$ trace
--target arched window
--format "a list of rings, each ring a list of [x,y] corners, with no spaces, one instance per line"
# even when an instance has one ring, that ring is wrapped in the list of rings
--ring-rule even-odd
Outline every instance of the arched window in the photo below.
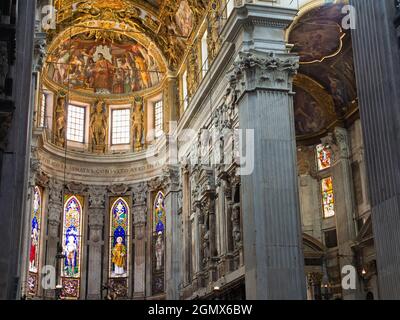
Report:
[[[29,258],[29,270],[27,283],[28,287],[28,295],[36,296],[37,292],[39,276],[38,277],[39,270],[40,248],[40,242],[42,214],[42,196],[41,189],[37,186],[35,186],[33,196],[32,210],[31,214],[30,225],[30,235]]]
[[[110,251],[109,266],[110,273],[109,275],[110,279],[117,278],[128,278],[129,258],[129,217],[130,213],[128,204],[123,198],[119,198],[112,204],[110,215]]]
[[[165,250],[165,233],[166,221],[165,200],[163,192],[158,192],[156,196],[154,201],[153,214],[153,264],[152,291],[153,295],[155,294],[164,293],[164,272]]]
[[[65,196],[64,206],[63,227],[63,233],[62,240],[63,252],[65,256],[61,270],[63,290],[62,296],[65,298],[79,299],[81,269],[82,225],[83,208],[82,205],[82,198],[78,196]]]

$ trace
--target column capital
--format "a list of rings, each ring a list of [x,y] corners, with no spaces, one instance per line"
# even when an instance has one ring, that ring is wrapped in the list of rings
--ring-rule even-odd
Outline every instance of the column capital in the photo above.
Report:
[[[146,204],[147,198],[148,186],[145,182],[141,182],[131,186],[131,189],[133,193],[133,202],[135,206],[147,205]]]
[[[340,127],[336,127],[333,132],[334,133],[331,133],[326,137],[320,140],[323,143],[329,144],[333,152],[334,156],[333,158],[335,163],[341,160],[342,159],[348,159],[350,156],[350,149],[348,133],[346,129]]]
[[[166,195],[171,192],[177,192],[180,190],[179,169],[178,167],[171,166],[167,166],[167,167],[163,169],[162,182],[163,186],[165,190],[165,195]]]
[[[297,73],[299,66],[299,57],[293,54],[285,53],[277,53],[271,52],[267,53],[253,51],[255,52],[239,52],[233,66],[228,72],[228,76],[231,88],[235,91],[237,100],[239,100],[244,93],[259,89],[270,90],[275,90],[291,92],[292,88],[293,78]]]
[[[91,186],[88,190],[89,196],[89,208],[92,209],[101,208],[99,209],[104,209],[105,207],[106,188],[104,187]]]

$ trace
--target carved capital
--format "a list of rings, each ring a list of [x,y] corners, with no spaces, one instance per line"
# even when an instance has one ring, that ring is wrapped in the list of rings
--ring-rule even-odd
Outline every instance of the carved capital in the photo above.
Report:
[[[105,203],[106,189],[103,187],[90,187],[89,190],[89,208],[105,208]]]
[[[119,185],[114,185],[110,186],[108,190],[113,194],[117,196],[119,195],[123,195],[127,193],[129,189],[129,187],[127,185],[123,184],[117,184]]]
[[[236,60],[233,64],[233,67],[228,74],[231,88],[235,90],[239,98],[242,95],[246,92],[253,91],[259,89],[276,90],[292,92],[293,75],[296,75],[299,65],[299,57],[289,54],[265,53],[258,53],[240,52]]]
[[[62,205],[62,196],[63,186],[61,182],[55,179],[51,179],[49,183],[49,203],[52,203]]]
[[[148,188],[147,184],[144,182],[142,182],[131,186],[131,190],[133,191],[133,201],[134,205],[144,205],[146,204]]]
[[[36,32],[35,35],[34,40],[34,44],[33,71],[36,72],[40,72],[42,69],[46,54],[46,33],[38,32]]]
[[[350,149],[348,133],[346,129],[338,127],[336,127],[333,133],[329,133],[325,138],[321,139],[321,143],[330,145],[331,149],[333,153],[333,159],[335,163],[341,159],[348,159],[350,155]]]
[[[165,168],[164,167],[162,178],[162,184],[165,191],[165,194],[168,194],[170,192],[178,192],[180,188],[179,171],[178,167],[169,166]]]
[[[336,153],[335,157],[336,159],[343,158],[348,159],[350,156],[350,151],[349,138],[347,130],[343,128],[337,127],[334,130],[334,138],[336,147],[334,151],[337,151],[334,153]]]
[[[71,182],[66,185],[68,191],[74,194],[80,194],[86,191],[88,187],[85,185],[81,183],[80,183]]]
[[[61,221],[62,214],[62,210],[63,208],[61,204],[62,203],[58,204],[51,202],[48,205],[48,213],[49,229],[49,233],[52,228],[57,230],[57,234],[58,232],[58,228]]]

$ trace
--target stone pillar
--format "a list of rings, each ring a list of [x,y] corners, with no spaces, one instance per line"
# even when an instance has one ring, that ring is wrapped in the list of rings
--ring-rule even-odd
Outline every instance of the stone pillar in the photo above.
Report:
[[[396,32],[393,22],[396,16],[394,1],[350,0],[357,14],[356,29],[352,30],[352,37],[354,53],[354,58],[365,151],[365,158],[370,190],[372,220],[377,262],[380,295],[380,299],[398,299],[400,295],[400,192],[400,181],[399,177],[400,165],[400,154],[398,150],[400,143],[400,85],[400,57]]]
[[[351,154],[351,150],[348,131],[344,128],[336,127],[333,134],[332,139],[327,139],[333,151],[334,157],[334,161],[332,169],[334,195],[335,199],[335,214],[337,234],[339,262],[340,269],[347,265],[355,265],[354,255],[352,251],[351,246],[356,236],[355,206],[353,182],[351,162],[350,158]],[[343,298],[346,300],[354,300],[362,297],[357,297],[357,290],[343,290]],[[360,289],[359,285],[356,287]]]
[[[88,211],[89,219],[89,232],[88,251],[89,255],[88,260],[88,269],[87,282],[88,286],[87,293],[87,299],[92,300],[99,300],[102,296],[102,271],[101,273],[102,265],[102,249],[104,245],[103,233],[104,223],[104,218],[106,210],[105,205],[105,201],[106,189],[101,187],[93,187],[89,189],[89,207]]]
[[[254,130],[254,147],[250,146],[246,149],[247,140],[242,147],[243,153],[248,157],[254,155],[254,169],[252,174],[241,176],[241,194],[245,195],[242,200],[244,236],[243,240],[247,299],[306,299],[304,265],[298,195],[296,148],[293,103],[292,79],[298,68],[298,57],[285,53],[264,53],[254,52],[242,52],[234,64],[230,79],[230,84],[236,94],[234,101],[238,104],[240,130]]]
[[[136,184],[132,188],[134,200],[133,211],[133,224],[135,232],[135,236],[134,271],[134,287],[133,298],[138,299],[144,299],[146,290],[145,286],[146,280],[146,254],[145,250],[146,246],[146,228],[147,206],[146,202],[147,196],[147,185],[143,183]]]
[[[165,193],[166,226],[166,266],[165,270],[166,286],[166,296],[167,300],[176,300],[180,298],[179,286],[180,282],[181,262],[181,224],[180,222],[181,218],[178,214],[179,204],[179,169],[170,166],[164,173],[164,177],[163,181]]]
[[[58,244],[61,240],[60,239],[60,225],[62,221],[63,211],[63,200],[62,196],[63,192],[63,185],[58,181],[52,178],[49,183],[49,198],[47,218],[48,223],[47,238],[46,265],[50,265],[58,268],[56,258]],[[55,292],[52,288],[48,290],[45,290],[45,298],[51,299],[55,299]],[[60,270],[57,270],[56,274],[59,274]]]
[[[29,154],[30,146],[29,133],[31,129],[33,105],[31,100],[32,88],[32,56],[33,48],[34,12],[36,2],[31,0],[19,0],[16,7],[10,6],[11,1],[2,1],[4,12],[1,19],[0,32],[1,46],[0,79],[0,157],[1,164],[0,171],[0,240],[3,249],[0,254],[0,299],[14,299],[19,297],[21,293],[20,272],[23,257],[21,251],[22,225],[28,221],[23,221],[27,194],[27,183],[29,172]]]

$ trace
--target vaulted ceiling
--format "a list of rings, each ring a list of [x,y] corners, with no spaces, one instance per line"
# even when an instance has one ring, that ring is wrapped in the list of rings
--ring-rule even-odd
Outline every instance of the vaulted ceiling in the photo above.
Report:
[[[144,45],[152,43],[157,47],[165,59],[170,69],[176,69],[181,61],[187,46],[207,11],[210,1],[203,0],[87,0],[56,0],[55,4],[57,11],[57,30],[53,32],[53,36],[69,28],[79,27],[93,30],[93,36],[114,39],[114,33],[132,36]]]
[[[356,84],[354,70],[351,36],[351,30],[345,30],[342,25],[343,16],[342,11],[343,4],[329,3],[302,13],[291,27],[288,42],[294,45],[292,52],[300,55],[300,66],[299,73],[294,82],[294,89],[296,93],[295,102],[296,131],[299,138],[306,141],[313,138],[317,138],[339,123],[346,123],[358,109]]]

